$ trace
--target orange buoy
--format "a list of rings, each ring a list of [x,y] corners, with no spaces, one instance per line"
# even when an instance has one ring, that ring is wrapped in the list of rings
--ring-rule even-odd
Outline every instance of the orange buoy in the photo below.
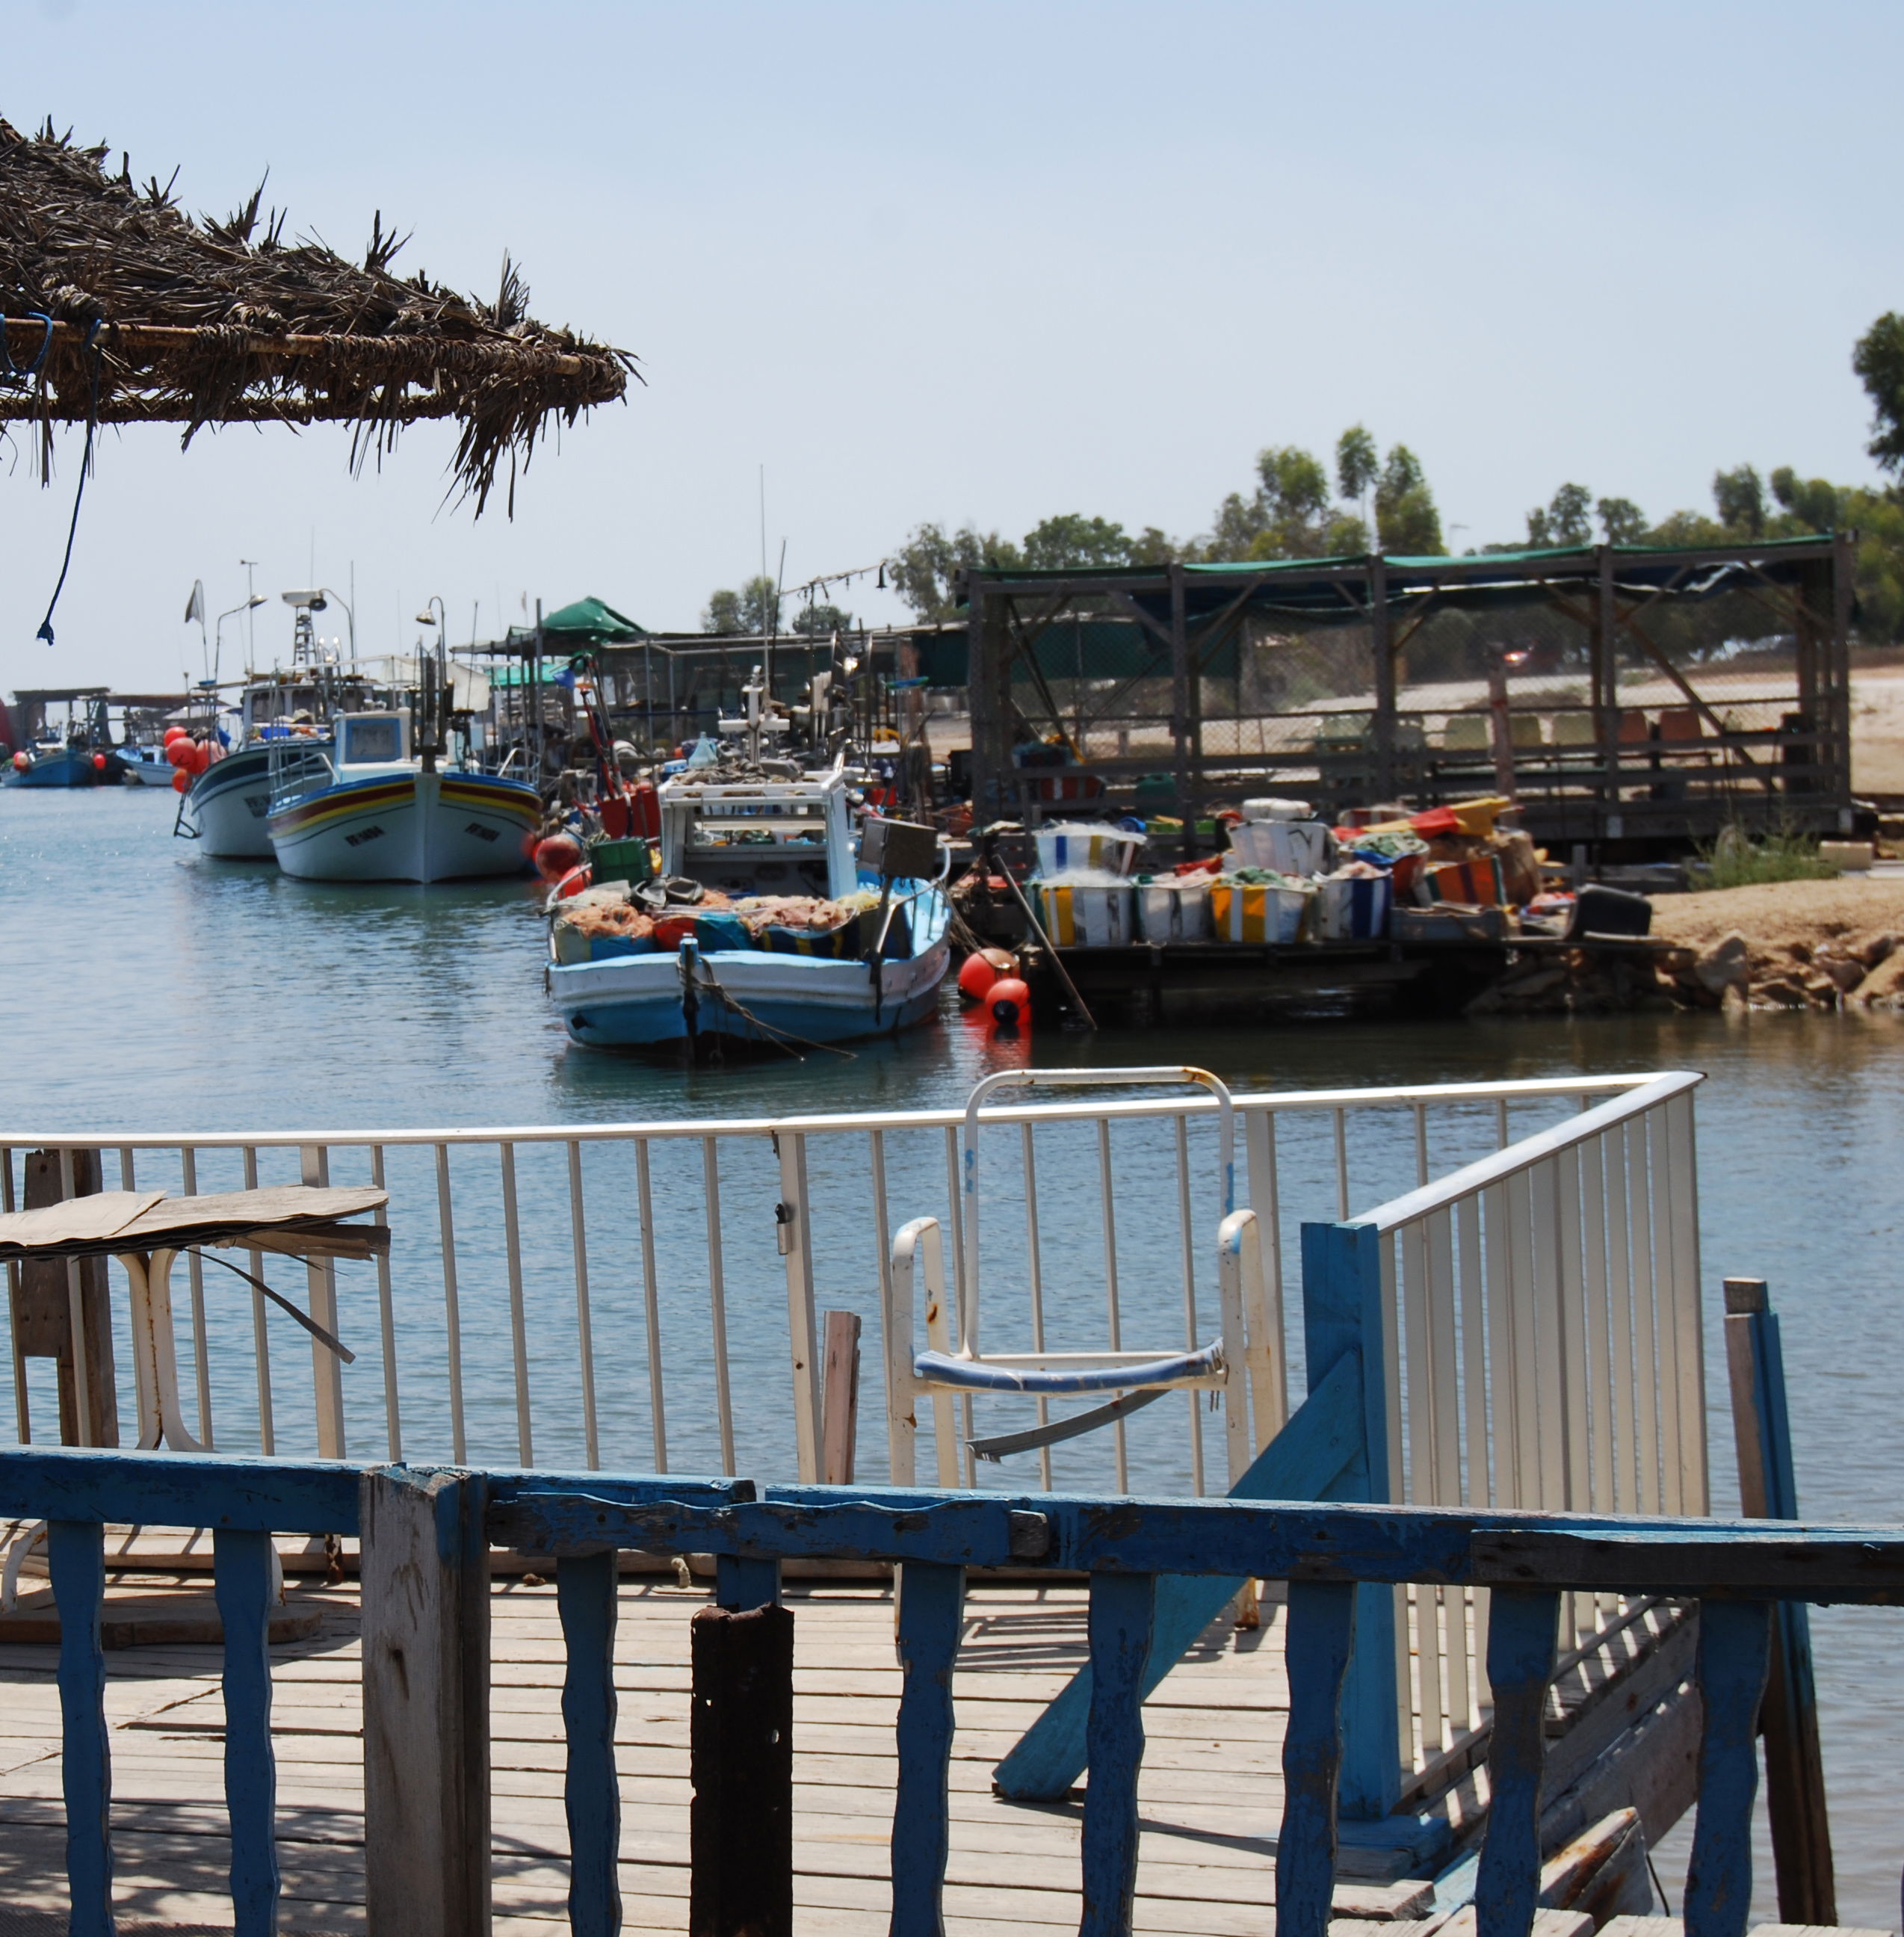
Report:
[[[584,856],[580,843],[567,834],[556,834],[538,842],[533,850],[532,859],[538,873],[550,881],[559,881],[582,864]]]
[[[174,768],[171,783],[174,791],[182,794],[187,791],[192,784],[192,777],[183,767]]]
[[[208,742],[194,741],[189,743],[191,748],[189,766],[191,772],[196,775],[202,775],[208,771],[211,761],[210,745]]]
[[[164,747],[165,756],[169,763],[176,768],[182,769],[189,765],[193,757],[191,750],[193,744],[189,737],[181,734],[180,738],[167,741]]]
[[[168,747],[177,740],[189,738],[186,729],[183,726],[174,725],[167,728],[162,736],[162,747]]]
[[[556,899],[566,899],[581,893],[589,887],[592,882],[592,868],[585,864],[574,868],[562,876],[553,890]]]
[[[986,999],[994,1021],[1002,1028],[1012,1028],[1029,1020],[1031,999],[1029,987],[1016,976],[999,978],[993,983]]]
[[[982,951],[969,955],[960,967],[957,984],[962,1000],[972,1004],[982,1003],[999,978],[998,971]]]
[[[12,764],[16,771],[23,773],[29,769],[32,763],[29,756],[25,751],[16,751],[12,756]]]

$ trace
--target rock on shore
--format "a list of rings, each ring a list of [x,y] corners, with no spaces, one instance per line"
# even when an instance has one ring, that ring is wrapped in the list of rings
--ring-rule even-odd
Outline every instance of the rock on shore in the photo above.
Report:
[[[1646,1008],[1811,1010],[1858,1006],[1904,1012],[1904,881],[1851,878],[1782,883],[1656,899],[1652,936],[1672,946],[1645,953],[1572,950],[1525,959],[1469,1006],[1473,1014],[1608,1012]]]

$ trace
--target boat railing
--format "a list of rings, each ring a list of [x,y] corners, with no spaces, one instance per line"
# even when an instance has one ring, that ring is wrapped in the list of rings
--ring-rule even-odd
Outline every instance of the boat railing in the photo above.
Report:
[[[186,1259],[178,1353],[197,1438],[222,1450],[741,1472],[822,1478],[821,1314],[829,1306],[856,1312],[866,1330],[858,1472],[890,1470],[895,1446],[879,1447],[893,1233],[917,1215],[942,1220],[956,1284],[960,1251],[958,1108],[534,1126],[99,1134],[11,1129],[0,1141],[0,1209],[20,1206],[25,1155],[35,1150],[96,1153],[103,1187],[198,1193],[283,1184],[374,1184],[389,1191],[390,1250],[371,1261],[238,1261],[297,1299],[357,1355],[347,1367],[231,1273]],[[1487,1232],[1502,1203],[1520,1296],[1541,1296],[1525,1223],[1538,1205],[1571,1205],[1576,1177],[1624,1175],[1632,1293],[1594,1276],[1595,1299],[1645,1296],[1672,1320],[1655,1353],[1679,1350],[1693,1307],[1690,1104],[1645,1101],[1675,1078],[1581,1076],[1517,1081],[1239,1094],[1239,1202],[1257,1212],[1264,1266],[1252,1444],[1266,1446],[1287,1418],[1287,1383],[1306,1363],[1300,1314],[1284,1314],[1303,1223],[1336,1220],[1399,1178],[1457,1184],[1471,1162],[1505,1151],[1513,1175],[1474,1187]],[[1125,1324],[1154,1333],[1166,1312],[1181,1312],[1189,1347],[1217,1307],[1216,1121],[1200,1098],[1093,1096],[986,1110],[987,1335],[995,1350],[1116,1348]],[[1205,1487],[1207,1408],[1194,1396],[1051,1452],[1048,1484],[1196,1494]],[[1670,1357],[1664,1386],[1641,1387],[1672,1448],[1672,1478],[1630,1505],[1700,1510],[1680,1452],[1704,1437],[1697,1384]],[[23,1354],[13,1339],[16,1432],[21,1444],[50,1436],[56,1366]],[[1581,1138],[1580,1158],[1514,1156],[1514,1139],[1560,1126]],[[1035,1401],[984,1399],[988,1419],[1030,1423]],[[1399,1410],[1424,1404],[1399,1352]],[[1610,1102],[1624,1128],[1581,1130]],[[984,1467],[989,1484],[1016,1484],[1012,1469]],[[1530,1397],[1524,1381],[1503,1384],[1517,1411]],[[115,1341],[122,1375],[133,1362],[125,1335]]]
[[[271,811],[274,813],[331,784],[334,774],[329,742],[295,741],[269,742],[268,777]]]
[[[690,1890],[694,1929],[786,1930],[793,1927],[794,1610],[781,1601],[783,1563],[877,1561],[897,1567],[899,1681],[887,1872],[896,1937],[941,1932],[966,1569],[1074,1569],[1089,1579],[1089,1758],[1079,1854],[1084,1937],[1129,1932],[1139,1863],[1146,1663],[1169,1582],[1233,1575],[1287,1581],[1287,1708],[1273,1919],[1278,1937],[1327,1937],[1359,1712],[1351,1668],[1370,1638],[1358,1626],[1372,1593],[1490,1595],[1487,1814],[1469,1889],[1479,1929],[1523,1936],[1534,1927],[1542,1885],[1541,1790],[1566,1597],[1697,1600],[1698,1805],[1681,1911],[1688,1937],[1742,1937],[1751,1898],[1757,1718],[1781,1602],[1896,1603],[1904,1594],[1904,1535],[1897,1529],[1469,1509],[755,1485],[749,1481],[67,1453],[20,1454],[0,1470],[0,1512],[48,1522],[51,1580],[61,1618],[59,1689],[67,1873],[74,1930],[113,1928],[113,1784],[102,1632],[107,1523],[211,1525],[223,1636],[222,1732],[235,1929],[248,1937],[275,1929],[279,1898],[269,1628],[272,1534],[355,1535],[361,1544],[365,1923],[370,1937],[487,1929],[491,1918],[490,1557],[493,1545],[554,1558],[562,1675],[544,1699],[565,1742],[568,1918],[578,1932],[619,1929],[624,1882],[639,1888],[641,1854],[623,1851],[615,1648],[618,1551],[715,1557],[715,1608],[692,1598]],[[147,1837],[141,1875],[160,1883],[187,1842]],[[515,1680],[508,1697],[518,1729],[532,1694]]]

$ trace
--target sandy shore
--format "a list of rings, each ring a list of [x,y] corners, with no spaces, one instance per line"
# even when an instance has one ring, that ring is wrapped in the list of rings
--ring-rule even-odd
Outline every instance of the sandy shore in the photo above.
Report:
[[[1758,947],[1783,948],[1798,942],[1814,950],[1827,943],[1890,933],[1904,938],[1904,878],[1848,877],[1830,880],[1794,881],[1659,897],[1654,901],[1653,934],[1687,947],[1703,949],[1736,931]]]

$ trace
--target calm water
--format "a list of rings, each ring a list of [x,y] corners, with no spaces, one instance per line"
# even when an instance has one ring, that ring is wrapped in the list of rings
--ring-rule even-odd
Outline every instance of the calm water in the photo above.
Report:
[[[955,1019],[857,1056],[693,1072],[605,1058],[568,1047],[543,998],[543,928],[528,884],[350,890],[289,881],[267,865],[213,862],[171,837],[174,796],[132,790],[58,796],[0,790],[0,1076],[8,1137],[23,1129],[205,1130],[570,1123],[950,1104],[1002,1053]],[[1035,1044],[1039,1062],[1200,1061],[1239,1086],[1291,1088],[1692,1067],[1709,1073],[1698,1098],[1704,1260],[1715,1314],[1721,1276],[1766,1277],[1783,1318],[1802,1499],[1808,1516],[1879,1522],[1904,1519],[1904,1301],[1899,1287],[1899,1177],[1904,1177],[1904,1025],[1893,1017],[1777,1016],[1733,1026],[1714,1017],[1108,1033],[1093,1041],[1051,1031]],[[1904,1682],[1884,1666],[1904,1650],[1899,1616],[1823,1610],[1814,1615],[1844,1922],[1895,1926],[1904,1823]],[[1708,1320],[1715,1505],[1736,1502],[1716,1317]],[[1661,1862],[1677,1909],[1677,1864]]]

